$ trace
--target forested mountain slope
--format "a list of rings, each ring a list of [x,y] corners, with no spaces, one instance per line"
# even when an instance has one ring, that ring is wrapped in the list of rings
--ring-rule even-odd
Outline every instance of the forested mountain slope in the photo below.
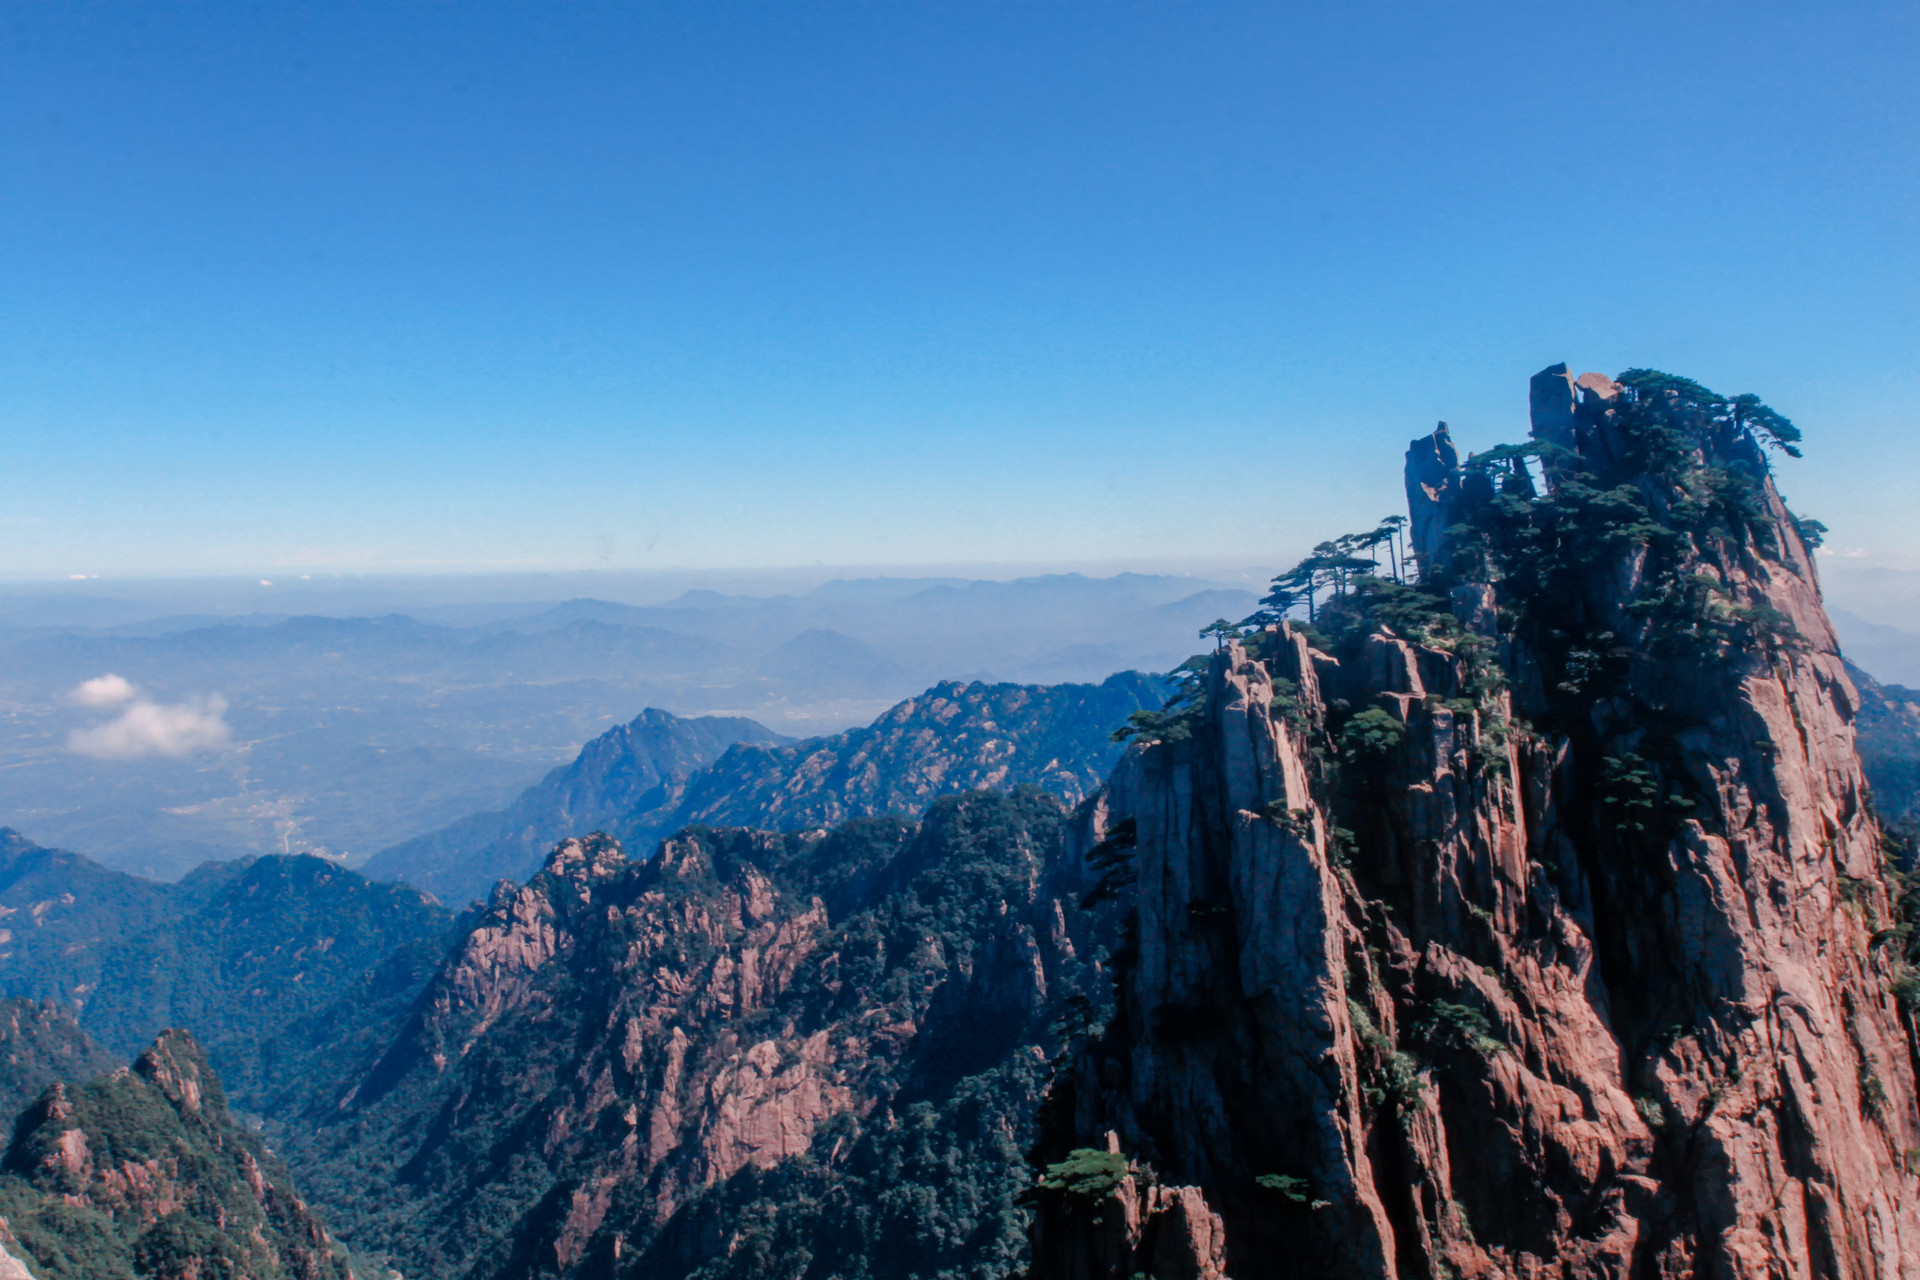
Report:
[[[1861,696],[1861,707],[1856,726],[1858,747],[1864,771],[1871,784],[1876,805],[1883,820],[1908,825],[1920,823],[1920,692],[1899,685],[1884,685],[1850,662],[1846,668]]]
[[[752,720],[738,717],[681,717],[650,707],[632,720],[588,742],[573,762],[555,769],[503,810],[479,814],[376,853],[361,869],[371,878],[408,882],[457,904],[486,895],[497,878],[526,876],[559,840],[605,827],[629,811],[671,809],[691,777],[736,743],[780,744],[792,741]]]
[[[295,1193],[282,1166],[231,1120],[219,1081],[190,1035],[169,1031],[127,1068],[81,1084],[55,1084],[27,1110],[14,1127],[0,1170],[0,1269],[24,1261],[38,1280],[215,1280],[351,1280],[346,1256]]]
[[[1004,1277],[1024,1256],[1024,1150],[1053,1049],[1052,1020],[1100,992],[1110,916],[1077,906],[1086,885],[1078,858],[1063,855],[1067,812],[1055,797],[1026,788],[942,798],[919,820],[890,815],[792,834],[693,827],[637,863],[604,837],[566,842],[524,888],[504,888],[446,964],[387,1053],[338,1100],[309,1117],[319,1130],[292,1150],[303,1180],[354,1247],[382,1252],[408,1277],[713,1276],[826,1275]]]
[[[309,1055],[335,1056],[368,1028],[400,1015],[443,954],[452,914],[413,888],[376,882],[322,859],[300,855],[207,865],[178,883],[162,884],[110,870],[72,853],[37,848],[11,832],[0,832],[0,995],[52,1001],[76,1010],[80,1027],[107,1048],[128,1056],[166,1027],[190,1027],[249,1106],[265,1106],[271,1093],[307,1080]]]
[[[70,1007],[48,1002],[11,998],[0,1000],[0,1117],[8,1121],[56,1081],[85,1082],[122,1064],[122,1059],[96,1044],[80,1028]]]

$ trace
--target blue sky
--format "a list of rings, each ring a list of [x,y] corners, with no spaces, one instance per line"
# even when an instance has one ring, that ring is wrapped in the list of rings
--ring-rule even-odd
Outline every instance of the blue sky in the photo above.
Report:
[[[1806,429],[1809,459],[1783,465],[1788,497],[1874,563],[1920,563],[1913,480],[1920,475],[1917,89],[1920,7],[1906,5],[975,3],[958,4],[73,4],[13,6],[0,34],[0,287],[0,575],[1011,562],[1274,562],[1395,508],[1405,441],[1444,417],[1476,448],[1523,434],[1526,377],[1557,359],[1608,372],[1648,364],[1763,397]]]

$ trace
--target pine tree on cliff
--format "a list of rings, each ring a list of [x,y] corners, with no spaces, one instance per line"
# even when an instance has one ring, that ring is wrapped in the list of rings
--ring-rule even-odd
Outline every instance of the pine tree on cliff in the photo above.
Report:
[[[1920,1122],[1915,1083],[1920,911],[1874,820],[1853,739],[1858,702],[1822,607],[1807,533],[1774,489],[1767,450],[1796,455],[1800,432],[1764,403],[1649,370],[1574,378],[1560,365],[1532,380],[1532,439],[1461,460],[1443,427],[1409,447],[1407,481],[1417,586],[1350,571],[1297,630],[1283,613],[1327,586],[1326,547],[1277,580],[1262,630],[1212,656],[1180,712],[1138,720],[1135,743],[1096,806],[1093,839],[1127,819],[1128,945],[1115,956],[1116,1011],[1069,1052],[1049,1094],[1035,1195],[1034,1280],[1124,1280],[1133,1274],[1250,1280],[1308,1277],[1906,1277],[1920,1272]]]

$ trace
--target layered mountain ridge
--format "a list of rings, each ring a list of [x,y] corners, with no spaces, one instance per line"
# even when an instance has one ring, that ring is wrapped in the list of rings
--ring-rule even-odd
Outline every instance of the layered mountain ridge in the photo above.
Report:
[[[687,719],[654,709],[587,744],[574,762],[554,772],[501,813],[482,815],[379,853],[363,869],[371,876],[406,880],[455,903],[484,897],[498,879],[527,877],[558,840],[603,828],[638,852],[689,824],[733,825],[795,831],[888,812],[916,814],[934,797],[984,787],[1040,786],[1072,804],[1097,787],[1119,752],[1107,735],[1134,711],[1159,704],[1165,689],[1157,677],[1124,671],[1099,684],[1034,685],[948,681],[898,703],[867,726],[797,743],[746,719],[711,717]]]
[[[1723,1276],[1910,1279],[1920,1262],[1914,1017],[1920,1009],[1920,891],[1910,819],[1920,720],[1913,694],[1849,670],[1838,654],[1809,552],[1820,531],[1781,502],[1764,452],[1799,435],[1765,405],[1647,370],[1574,378],[1560,366],[1532,380],[1530,440],[1463,458],[1443,426],[1409,446],[1404,556],[1399,521],[1319,546],[1251,618],[1172,679],[1122,674],[1099,685],[938,684],[859,730],[793,743],[748,720],[642,713],[516,801],[399,848],[465,912],[306,856],[220,864],[160,886],[0,835],[0,975],[10,991],[69,1003],[6,1005],[0,1040],[17,1096],[58,1083],[23,1115],[0,1179],[0,1277],[21,1257],[44,1274],[346,1275],[345,1239],[360,1273],[437,1280],[633,1277],[666,1280],[1049,1280]],[[225,1112],[216,1064],[320,1208]],[[107,1072],[87,1030],[125,1052],[172,1025],[134,1071]],[[804,632],[795,652],[852,654],[842,637]]]
[[[337,1054],[344,1040],[401,1013],[441,956],[454,917],[430,898],[409,886],[380,883],[320,858],[294,854],[208,865],[176,883],[153,882],[100,866],[77,854],[42,848],[0,829],[0,981],[7,995],[53,1002],[74,1010],[80,1027],[107,1048],[129,1056],[165,1028],[188,1025],[203,1040],[236,1091],[257,1107],[313,1054]]]
[[[473,815],[442,829],[378,851],[361,869],[372,878],[406,881],[456,904],[484,895],[498,878],[523,877],[562,839],[604,827],[634,809],[649,812],[672,808],[691,778],[736,743],[783,744],[792,740],[744,717],[682,717],[650,707],[628,722],[588,742],[573,761],[550,772],[539,784],[524,791],[507,809]]]

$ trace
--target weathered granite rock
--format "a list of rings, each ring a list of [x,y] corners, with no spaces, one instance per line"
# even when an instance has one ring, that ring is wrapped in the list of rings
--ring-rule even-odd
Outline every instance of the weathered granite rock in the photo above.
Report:
[[[1405,472],[1410,519],[1409,546],[1416,562],[1422,566],[1443,566],[1448,560],[1446,531],[1452,522],[1452,511],[1460,496],[1461,479],[1458,455],[1446,423],[1442,421],[1431,435],[1412,441],[1407,452]]]
[[[1053,797],[1028,788],[1012,794],[977,792],[937,802],[919,822],[892,816],[797,834],[695,827],[663,842],[652,857],[631,861],[603,834],[561,843],[527,886],[504,883],[438,973],[407,1027],[328,1116],[303,1158],[337,1184],[364,1163],[375,1167],[381,1190],[341,1214],[341,1229],[356,1246],[381,1250],[408,1276],[680,1276],[738,1254],[732,1275],[788,1274],[784,1261],[753,1262],[770,1221],[791,1232],[794,1257],[861,1245],[860,1231],[907,1234],[889,1258],[861,1264],[874,1277],[925,1273],[919,1256],[1018,1254],[1022,1228],[1015,1205],[1046,1070],[1048,1027],[1074,997],[1108,985],[1095,957],[1112,917],[1078,909],[1087,877],[1064,853],[1067,810]],[[951,1113],[970,1125],[909,1188],[898,1161],[879,1160]]]
[[[1123,957],[1117,1016],[1079,1047],[1053,1087],[1043,1161],[1114,1135],[1145,1181],[1178,1190],[1184,1223],[1218,1214],[1224,1272],[1237,1277],[1905,1277],[1920,1275],[1920,1151],[1912,1021],[1891,992],[1903,977],[1882,848],[1853,744],[1858,697],[1842,666],[1806,550],[1750,436],[1703,426],[1692,462],[1751,478],[1752,514],[1740,529],[1680,515],[1693,491],[1619,469],[1646,447],[1623,411],[1633,392],[1556,366],[1533,383],[1537,435],[1575,453],[1592,489],[1634,485],[1666,532],[1631,529],[1548,598],[1522,598],[1523,580],[1459,584],[1445,600],[1469,627],[1408,639],[1379,626],[1323,656],[1286,625],[1219,652],[1184,729],[1134,749],[1095,814],[1136,824],[1135,953]],[[1120,1280],[1141,1268],[1145,1194],[1136,1188],[1092,1211],[1063,1195],[1040,1195],[1033,1277]],[[1464,488],[1442,431],[1409,449],[1408,486],[1422,566],[1434,565],[1447,503]]]
[[[0,1278],[35,1275],[41,1280],[191,1280],[217,1276],[248,1280],[353,1280],[348,1260],[317,1217],[298,1196],[277,1160],[228,1115],[224,1092],[199,1046],[183,1031],[165,1031],[134,1064],[84,1085],[55,1083],[18,1118],[0,1170]]]

